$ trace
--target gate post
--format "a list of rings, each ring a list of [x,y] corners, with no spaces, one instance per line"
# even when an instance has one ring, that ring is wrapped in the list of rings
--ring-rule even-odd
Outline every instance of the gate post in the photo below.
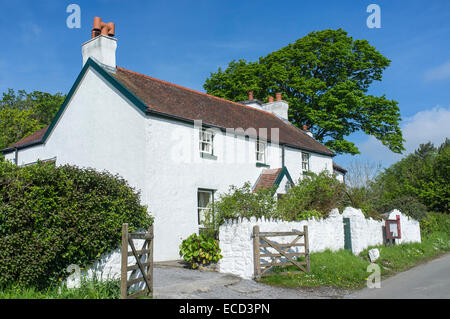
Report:
[[[152,290],[148,292],[152,295],[153,295],[153,270],[154,266],[153,259],[154,239],[154,229],[153,222],[149,229],[149,233],[150,233],[152,237],[149,242],[148,248],[150,251],[147,257],[147,262],[150,262],[150,266],[148,266],[148,275],[150,283],[151,289]]]
[[[308,230],[308,226],[306,225],[304,225],[304,236],[305,250],[305,254],[306,268],[307,272],[310,272],[310,258],[309,245]]]
[[[259,230],[259,226],[255,225],[253,228],[253,240],[254,260],[254,275],[255,279],[259,279],[261,277],[260,256],[260,245]]]
[[[127,281],[128,277],[127,273],[128,259],[128,225],[129,224],[125,223],[122,226],[122,236],[121,257],[121,298],[126,300],[128,295],[127,290]]]

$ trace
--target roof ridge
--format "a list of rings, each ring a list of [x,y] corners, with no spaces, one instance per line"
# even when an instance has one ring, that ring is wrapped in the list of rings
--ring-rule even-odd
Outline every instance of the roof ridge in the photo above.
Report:
[[[264,110],[260,110],[240,103],[232,101],[212,95],[198,91],[196,90],[181,86],[177,84],[173,83],[153,77],[140,73],[133,71],[117,66],[116,68],[121,70],[127,72],[140,76],[166,84],[172,86],[197,94],[206,96],[210,98],[216,99],[221,101],[230,103],[241,107],[260,112],[270,115],[279,119],[279,118],[275,116],[276,115],[272,113]]]

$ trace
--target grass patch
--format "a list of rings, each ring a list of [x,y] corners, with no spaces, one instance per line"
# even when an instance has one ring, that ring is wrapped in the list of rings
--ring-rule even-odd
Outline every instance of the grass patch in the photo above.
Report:
[[[68,289],[67,287],[63,286],[61,288],[57,287],[53,287],[40,291],[32,287],[30,288],[21,288],[13,287],[0,291],[0,299],[120,299],[120,280],[99,281],[94,279],[95,280],[82,280],[81,284],[79,288]]]
[[[310,254],[311,269],[311,273],[293,274],[282,275],[278,273],[286,271],[291,272],[299,270],[294,266],[282,267],[277,267],[273,269],[273,275],[261,278],[260,281],[267,284],[292,288],[305,287],[321,287],[321,286],[345,289],[359,289],[366,286],[366,281],[370,273],[367,272],[367,267],[370,263],[368,256],[368,250],[372,248],[378,248],[380,251],[380,257],[375,263],[379,265],[381,269],[382,279],[402,271],[404,271],[416,265],[427,261],[445,253],[450,251],[450,234],[443,232],[438,232],[422,238],[422,243],[411,243],[403,244],[387,247],[383,245],[368,248],[356,256],[349,252],[344,250],[340,250],[336,252],[328,251]]]
[[[381,245],[369,248],[361,252],[360,256],[369,262],[368,254],[368,250],[372,248],[378,248],[380,252],[380,258],[375,263],[379,265],[381,269],[382,277],[386,278],[387,277],[415,266],[430,260],[447,252],[450,251],[450,234],[442,232],[438,232],[427,236],[423,239],[421,243],[414,243],[402,244],[388,247]]]
[[[360,258],[345,250],[340,250],[336,252],[327,250],[323,252],[314,253],[310,254],[311,270],[309,273],[281,275],[277,273],[284,271],[293,272],[299,270],[294,266],[282,267],[277,267],[273,270],[274,274],[270,276],[261,278],[261,282],[268,284],[287,287],[306,287],[329,286],[339,288],[351,289],[358,288],[365,280],[369,274],[366,271],[369,262]]]

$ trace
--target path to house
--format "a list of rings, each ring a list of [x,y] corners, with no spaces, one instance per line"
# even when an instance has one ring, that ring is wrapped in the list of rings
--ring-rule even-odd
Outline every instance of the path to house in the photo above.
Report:
[[[370,289],[366,288],[357,292],[346,296],[346,298],[367,298],[384,299],[382,298],[393,299],[398,298],[407,299],[411,298],[416,299],[424,299],[428,298],[443,299],[450,299],[450,253],[444,256],[396,275],[381,282],[381,288],[377,289]]]
[[[245,280],[233,275],[222,274],[217,272],[193,270],[184,268],[177,262],[169,262],[155,265],[154,272],[154,292],[156,298],[167,299],[248,299],[256,298],[261,299],[269,299],[273,298],[282,299],[331,298],[340,298],[349,293],[348,291],[329,288],[303,289],[294,289],[275,287],[258,283],[251,280]]]

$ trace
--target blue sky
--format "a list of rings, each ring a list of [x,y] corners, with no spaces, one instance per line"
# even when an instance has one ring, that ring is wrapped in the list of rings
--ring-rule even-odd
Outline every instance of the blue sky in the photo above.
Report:
[[[403,120],[402,124],[407,150],[412,151],[421,143],[429,141],[440,143],[450,132],[450,1],[443,0],[417,1],[358,1],[273,1],[259,0],[251,1],[213,0],[181,1],[121,1],[109,0],[87,1],[19,1],[0,0],[0,37],[2,41],[0,52],[0,93],[9,88],[67,93],[82,67],[81,44],[90,39],[93,16],[100,16],[106,22],[115,22],[118,42],[117,61],[119,66],[201,91],[205,79],[220,66],[224,67],[233,59],[255,60],[259,57],[278,49],[314,30],[344,28],[354,39],[366,39],[393,62],[385,72],[383,81],[373,85],[370,93],[398,100]],[[389,165],[400,158],[374,139],[363,134],[354,134],[350,139],[360,147],[362,154],[357,156],[337,156],[336,161],[345,166],[355,159]],[[366,26],[367,6],[373,2],[381,7],[381,29],[370,29]],[[81,29],[68,29],[66,8],[71,2],[81,6]]]

